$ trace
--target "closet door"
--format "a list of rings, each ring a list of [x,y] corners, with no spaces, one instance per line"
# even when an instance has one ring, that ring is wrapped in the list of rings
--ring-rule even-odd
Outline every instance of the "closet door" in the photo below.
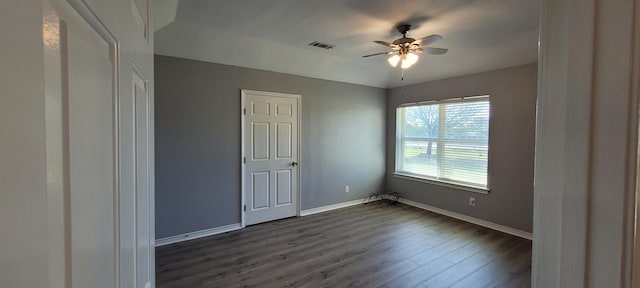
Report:
[[[47,143],[49,187],[51,272],[51,287],[154,287],[153,213],[152,100],[149,75],[153,76],[152,65],[152,47],[148,32],[147,1],[44,0],[43,34],[45,41],[45,67],[47,106]]]

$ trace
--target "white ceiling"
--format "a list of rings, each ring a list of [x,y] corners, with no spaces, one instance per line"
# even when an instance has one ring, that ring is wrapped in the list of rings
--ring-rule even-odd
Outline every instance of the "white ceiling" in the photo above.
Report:
[[[375,40],[391,41],[402,36],[393,28],[400,23],[409,23],[415,27],[407,35],[416,39],[432,34],[441,34],[445,39],[431,46],[450,49],[446,56],[422,55],[418,63],[406,71],[404,84],[412,84],[537,62],[539,0],[293,0],[166,0],[156,8],[156,22],[161,25],[155,33],[155,49],[157,54],[180,57],[224,64],[386,88],[401,86],[401,69],[388,66],[385,56],[362,58],[362,55],[386,51],[385,47],[371,42]],[[334,49],[328,50],[307,46],[312,40],[337,45]]]

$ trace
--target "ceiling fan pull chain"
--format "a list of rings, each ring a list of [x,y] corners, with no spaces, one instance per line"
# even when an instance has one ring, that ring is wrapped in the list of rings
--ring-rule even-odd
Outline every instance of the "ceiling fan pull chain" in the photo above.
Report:
[[[402,73],[401,79],[402,87],[402,96],[404,99],[405,95],[405,86],[404,79],[405,69],[400,69],[402,70],[401,74]]]

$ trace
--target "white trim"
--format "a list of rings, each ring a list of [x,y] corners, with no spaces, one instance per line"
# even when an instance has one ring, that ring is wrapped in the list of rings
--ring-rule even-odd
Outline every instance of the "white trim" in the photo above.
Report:
[[[181,242],[192,240],[205,237],[210,236],[242,229],[241,223],[237,223],[203,230],[172,236],[155,240],[155,247],[158,247],[176,243]]]
[[[421,182],[455,189],[482,194],[489,195],[490,189],[474,187],[455,183],[442,180],[430,179],[426,178],[403,173],[399,172],[394,172],[393,176],[397,178],[407,180]]]
[[[338,209],[352,206],[366,203],[366,199],[357,199],[359,200],[354,200],[335,204],[324,206],[309,209],[303,210],[300,211],[300,216],[306,216],[310,215],[329,211]]]
[[[240,130],[241,138],[241,150],[240,159],[241,172],[240,187],[241,201],[240,205],[241,227],[242,228],[246,227],[245,212],[246,203],[245,200],[245,172],[246,174],[245,165],[246,167],[245,158],[245,124],[246,99],[245,101],[246,95],[244,91],[245,90],[241,90],[241,105],[240,109],[241,127],[241,132]]]
[[[437,100],[430,100],[426,101],[414,102],[401,103],[397,105],[397,108],[411,107],[413,106],[428,105],[440,103],[457,102],[470,102],[479,101],[490,98],[490,95],[486,94],[488,95],[483,95],[463,97],[450,98]]]
[[[297,161],[298,165],[297,182],[297,216],[300,216],[302,207],[302,203],[301,199],[302,197],[301,188],[302,176],[301,178],[302,172],[302,138],[302,95],[295,95],[297,100],[297,142]]]
[[[271,97],[292,98],[300,99],[302,95],[298,94],[282,93],[263,91],[251,90],[245,89],[241,89],[241,92],[244,96],[248,94]]]
[[[520,230],[473,217],[431,206],[411,200],[400,198],[398,202],[405,204],[425,210],[429,211],[464,221],[485,227],[502,232],[530,240],[534,239],[532,233]]]

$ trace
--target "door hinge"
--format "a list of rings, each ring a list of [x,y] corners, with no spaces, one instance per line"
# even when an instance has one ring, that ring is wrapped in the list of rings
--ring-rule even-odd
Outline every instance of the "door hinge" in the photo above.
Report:
[[[246,115],[246,108],[243,108],[243,114]]]
[[[246,213],[246,205],[243,205],[243,209]]]
[[[246,157],[243,157],[243,163],[246,164]]]

